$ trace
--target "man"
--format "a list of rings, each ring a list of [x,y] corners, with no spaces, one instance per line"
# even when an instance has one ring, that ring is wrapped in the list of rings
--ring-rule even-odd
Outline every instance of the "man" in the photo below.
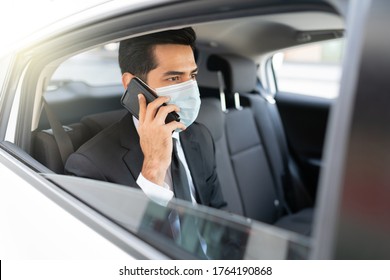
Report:
[[[200,103],[199,93],[196,83],[197,67],[193,52],[196,35],[191,27],[178,30],[171,30],[126,40],[120,43],[119,54],[119,62],[122,74],[122,82],[125,89],[134,77],[140,78],[159,94],[158,98],[147,105],[143,95],[139,94],[139,120],[128,114],[115,124],[104,130],[85,144],[75,153],[70,156],[65,167],[66,173],[78,176],[92,178],[141,188],[150,198],[160,203],[164,203],[180,191],[174,182],[178,180],[175,172],[171,171],[172,152],[175,147],[180,162],[186,171],[186,188],[189,188],[192,202],[218,208],[225,206],[216,172],[213,141],[209,132],[203,125],[193,122],[197,115]],[[182,122],[175,121],[165,124],[167,114],[174,111],[182,117]],[[196,104],[186,101],[187,94],[191,95]],[[160,107],[165,103],[169,105]]]

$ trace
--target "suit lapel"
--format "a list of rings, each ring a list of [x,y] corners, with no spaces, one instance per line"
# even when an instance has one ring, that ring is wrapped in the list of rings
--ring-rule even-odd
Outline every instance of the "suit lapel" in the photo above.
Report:
[[[180,139],[186,159],[188,166],[189,167],[194,185],[197,192],[197,200],[204,205],[205,201],[205,194],[204,196],[206,185],[206,181],[204,167],[202,163],[202,156],[200,147],[198,142],[193,140],[197,138],[194,135],[194,124],[186,130],[180,133]]]
[[[121,120],[120,136],[121,146],[129,151],[123,156],[123,160],[133,177],[135,182],[136,181],[142,169],[143,158],[143,154],[139,142],[139,137],[132,118],[132,115],[128,114]]]

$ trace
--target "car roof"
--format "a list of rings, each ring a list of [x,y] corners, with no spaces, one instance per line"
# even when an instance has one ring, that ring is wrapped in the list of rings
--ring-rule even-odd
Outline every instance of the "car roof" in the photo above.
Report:
[[[143,20],[136,15],[132,18],[133,13],[137,11],[139,15],[152,16],[156,11],[160,11],[157,15],[166,21],[165,28],[176,28],[186,25],[193,25],[196,31],[199,43],[223,47],[253,56],[258,54],[277,49],[284,48],[312,41],[328,39],[340,37],[344,28],[343,18],[325,1],[301,1],[300,6],[296,3],[292,5],[291,1],[281,0],[277,1],[279,6],[286,6],[282,8],[270,8],[275,1],[242,1],[238,2],[229,0],[217,1],[172,1],[162,0],[154,1],[150,0],[146,1],[106,1],[92,0],[74,10],[70,9],[63,12],[56,11],[57,16],[50,16],[29,32],[29,36],[17,39],[12,45],[12,50],[25,48],[30,49],[32,45],[38,46],[63,35],[79,33],[91,26],[101,23],[107,24],[108,29],[112,20],[117,22],[123,17],[123,30],[129,30],[117,39],[134,35],[137,30],[141,34],[161,30],[161,25],[155,30],[150,22],[144,26],[138,24]],[[204,18],[204,10],[207,6],[213,12],[219,13],[220,17]],[[254,44],[258,37],[271,36],[278,33],[278,38]],[[183,14],[177,19],[173,19],[169,10],[175,10],[177,14]],[[244,11],[230,18],[236,6]],[[187,21],[182,20],[187,12],[188,14]],[[238,40],[229,40],[233,34]],[[250,8],[255,6],[251,17]],[[88,3],[93,7],[84,8]],[[154,7],[149,12],[149,7]],[[161,21],[157,17],[156,22]],[[4,45],[0,51],[5,49]]]
[[[206,23],[194,26],[198,36],[199,43],[209,44],[211,46],[224,47],[234,52],[245,54],[253,58],[261,54],[280,49],[318,40],[337,38],[343,36],[344,25],[344,21],[339,15],[327,12],[313,11],[306,11],[304,12],[280,13],[254,16],[246,18],[238,18]],[[270,40],[262,39],[270,37]],[[231,40],[233,37],[238,39]],[[260,42],[258,38],[262,38]]]

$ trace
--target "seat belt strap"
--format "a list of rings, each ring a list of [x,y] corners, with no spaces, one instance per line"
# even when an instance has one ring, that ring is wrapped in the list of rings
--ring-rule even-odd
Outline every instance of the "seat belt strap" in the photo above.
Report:
[[[267,95],[267,94],[260,90],[260,93],[268,102],[267,106],[274,126],[278,144],[280,149],[284,168],[284,172],[282,180],[284,187],[284,194],[290,197],[286,197],[287,200],[291,201],[292,191],[298,192],[300,195],[301,203],[310,205],[314,204],[304,185],[298,173],[297,167],[294,162],[289,152],[287,143],[280,117],[277,107],[276,102],[274,98]],[[291,208],[297,208],[293,207],[290,205]]]
[[[57,117],[51,109],[44,97],[43,99],[44,107],[46,112],[49,123],[51,128],[60,153],[63,164],[65,166],[66,161],[70,154],[74,152],[74,147],[69,135],[67,134],[58,118]]]

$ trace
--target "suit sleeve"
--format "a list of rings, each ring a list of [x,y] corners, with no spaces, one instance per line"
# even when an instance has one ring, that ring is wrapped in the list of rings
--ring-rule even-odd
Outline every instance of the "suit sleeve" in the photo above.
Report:
[[[108,181],[101,170],[95,165],[93,161],[83,154],[78,153],[74,153],[69,156],[69,157],[66,163],[65,168],[65,174],[70,175],[104,181]]]

